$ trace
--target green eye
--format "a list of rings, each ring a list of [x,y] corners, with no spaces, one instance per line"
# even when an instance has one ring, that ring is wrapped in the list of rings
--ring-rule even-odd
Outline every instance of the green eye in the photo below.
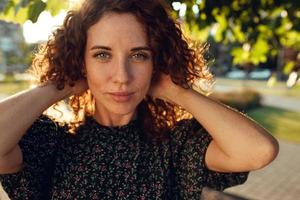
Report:
[[[134,54],[132,57],[137,60],[146,60],[150,57],[148,55],[140,53],[136,53],[138,54]]]
[[[101,52],[94,54],[93,58],[94,57],[100,59],[109,59],[110,58],[110,54],[109,54],[105,52]]]

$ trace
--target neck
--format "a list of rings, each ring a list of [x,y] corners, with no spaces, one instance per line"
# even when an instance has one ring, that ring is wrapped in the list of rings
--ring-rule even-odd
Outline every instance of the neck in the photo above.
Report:
[[[137,115],[137,112],[135,111],[124,115],[120,114],[108,113],[101,112],[98,110],[96,110],[93,116],[96,121],[100,124],[101,124],[105,126],[122,126],[128,124],[131,120],[136,119]]]

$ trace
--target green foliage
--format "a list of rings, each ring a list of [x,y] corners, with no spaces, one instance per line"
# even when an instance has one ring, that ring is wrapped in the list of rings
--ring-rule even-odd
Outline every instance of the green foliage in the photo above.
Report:
[[[233,48],[231,52],[234,59],[233,58],[233,63],[236,64],[248,63],[252,63],[256,65],[260,63],[261,61],[262,63],[266,62],[267,58],[267,54],[269,50],[269,46],[266,40],[262,38],[258,38],[254,45],[251,48],[249,45],[249,49],[238,46],[238,47]]]
[[[37,0],[34,1],[29,5],[28,10],[28,17],[32,22],[36,22],[41,12],[45,9],[46,5],[43,1]]]
[[[8,0],[8,1],[3,11],[0,15],[0,19],[6,20],[7,21],[11,21],[22,24],[28,19],[32,20],[34,22],[36,21],[40,13],[44,10],[46,5],[43,1],[39,0],[34,0],[30,1],[24,0]]]
[[[290,62],[287,62],[283,69],[283,73],[287,75],[292,71],[295,65],[296,64],[292,61],[288,61]]]
[[[57,15],[62,9],[68,8],[69,3],[67,2],[69,1],[61,0],[49,0],[45,1],[41,0],[8,0],[5,5],[4,8],[0,14],[0,19],[3,20],[16,23],[23,24],[26,20],[30,20],[34,23],[36,22],[41,12],[45,11],[45,10],[50,12],[53,16]]]
[[[300,51],[300,1],[296,0],[251,0],[223,0],[219,1],[197,0],[179,1],[186,3],[187,7],[186,16],[183,18],[188,26],[200,26],[199,30],[208,29],[209,37],[213,38],[215,42],[226,44],[230,43],[233,47],[231,52],[233,56],[234,63],[242,65],[247,63],[251,63],[255,65],[266,62],[267,58],[276,56],[282,47],[291,47]],[[199,14],[192,19],[191,18],[193,11],[192,7],[195,5],[199,7]],[[243,48],[246,43],[250,48]],[[196,28],[189,28],[189,30],[196,30]],[[168,0],[170,4],[174,1]]]
[[[52,15],[53,16],[57,15],[62,9],[64,9],[68,8],[69,4],[68,5],[68,1],[56,0],[48,0],[47,3],[46,10],[50,12]]]

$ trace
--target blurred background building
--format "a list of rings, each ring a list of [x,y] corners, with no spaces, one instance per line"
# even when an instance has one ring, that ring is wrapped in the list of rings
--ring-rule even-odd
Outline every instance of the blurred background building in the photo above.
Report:
[[[20,25],[3,21],[0,20],[0,73],[8,73],[19,72],[23,71],[27,67],[25,63],[24,62],[24,56],[26,56],[24,50],[24,46],[26,46],[24,38],[22,32],[22,28]]]

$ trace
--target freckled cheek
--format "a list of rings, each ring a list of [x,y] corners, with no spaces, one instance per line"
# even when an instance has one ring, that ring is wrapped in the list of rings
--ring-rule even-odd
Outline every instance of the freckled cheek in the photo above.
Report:
[[[105,89],[107,82],[105,79],[105,78],[101,72],[92,72],[87,74],[87,79],[89,87],[92,93],[96,93],[103,92]]]

